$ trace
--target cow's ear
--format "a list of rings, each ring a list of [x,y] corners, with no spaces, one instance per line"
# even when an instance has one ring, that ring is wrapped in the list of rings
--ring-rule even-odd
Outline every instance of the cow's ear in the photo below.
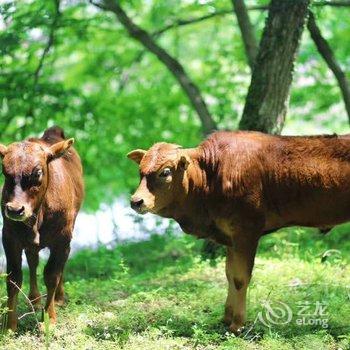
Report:
[[[127,154],[127,157],[132,160],[138,164],[140,163],[143,157],[146,153],[146,151],[141,149],[137,149],[132,151]]]
[[[74,139],[72,138],[66,140],[58,142],[50,146],[49,150],[48,159],[50,161],[58,158],[64,155],[69,148],[73,145],[74,141]]]
[[[7,148],[8,149],[5,145],[1,144],[0,145],[0,157],[3,158],[7,152]]]
[[[189,160],[188,156],[184,155],[181,155],[179,160],[178,165],[181,169],[186,170],[189,164]]]

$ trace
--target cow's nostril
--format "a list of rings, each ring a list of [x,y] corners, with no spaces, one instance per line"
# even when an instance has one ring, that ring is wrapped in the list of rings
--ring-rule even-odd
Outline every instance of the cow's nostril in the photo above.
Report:
[[[24,213],[25,209],[25,207],[23,206],[18,207],[14,206],[10,205],[12,204],[8,204],[7,203],[6,208],[8,212],[8,213],[16,215],[22,215]]]
[[[132,199],[131,202],[131,207],[134,208],[140,208],[144,202],[144,200],[142,199],[138,199],[139,198],[135,199]]]

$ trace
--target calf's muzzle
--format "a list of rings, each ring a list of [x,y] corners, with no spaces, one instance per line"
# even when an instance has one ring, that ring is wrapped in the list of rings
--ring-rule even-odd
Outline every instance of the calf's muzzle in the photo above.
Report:
[[[140,209],[144,203],[144,200],[142,198],[136,197],[131,197],[131,201],[130,202],[131,208],[137,211],[140,210]]]
[[[5,207],[5,213],[8,218],[14,220],[21,220],[24,218],[25,212],[25,207],[22,205],[20,205],[12,203],[7,203]]]

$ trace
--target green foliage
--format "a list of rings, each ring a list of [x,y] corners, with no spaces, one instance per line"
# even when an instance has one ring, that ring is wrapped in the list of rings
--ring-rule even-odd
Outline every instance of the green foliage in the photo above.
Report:
[[[59,321],[57,327],[42,334],[36,332],[36,319],[32,314],[21,319],[18,335],[0,334],[0,347],[4,349],[37,349],[45,346],[54,349],[253,349],[350,349],[349,288],[349,225],[342,225],[324,237],[314,230],[290,228],[262,238],[249,297],[249,317],[252,326],[239,338],[229,334],[221,322],[226,289],[223,257],[218,257],[215,264],[201,259],[201,242],[186,236],[153,236],[149,241],[123,244],[113,249],[99,247],[96,251],[82,250],[70,259],[66,272],[66,288],[70,303],[58,313]],[[124,155],[133,148],[147,148],[154,142],[162,140],[188,146],[197,145],[201,138],[201,127],[197,116],[177,82],[159,61],[128,36],[115,17],[84,1],[62,1],[59,14],[51,0],[2,1],[0,8],[0,135],[2,144],[38,135],[47,127],[57,123],[64,128],[67,136],[75,137],[84,165],[87,189],[86,209],[96,210],[102,202],[112,201],[117,195],[128,192],[137,182],[137,169]],[[236,129],[244,103],[250,76],[236,19],[231,13],[186,26],[175,26],[157,38],[157,42],[181,62],[202,93],[215,120],[221,128]],[[287,133],[343,132],[348,130],[347,119],[336,81],[317,52],[308,34],[304,34],[296,67],[291,99],[291,107],[286,126]],[[232,8],[230,0],[202,1],[146,1],[135,0],[120,2],[132,19],[152,34],[179,19],[189,19]],[[297,301],[326,301],[330,317],[329,329],[311,326],[284,325],[268,328],[254,321],[264,299],[285,301],[296,311]],[[337,59],[349,78],[350,27],[349,8],[338,9],[325,6],[313,8],[321,29],[334,51]],[[259,37],[263,28],[266,11],[249,11]],[[267,0],[246,1],[249,6],[267,4]],[[20,315],[28,311],[21,296]],[[5,283],[0,283],[0,297],[5,296]],[[50,35],[53,44],[48,46]]]
[[[114,16],[97,8],[85,1],[62,2],[55,29],[52,25],[57,15],[53,0],[4,1],[0,6],[1,23],[0,36],[0,121],[1,142],[7,143],[33,135],[38,135],[48,126],[55,124],[62,126],[68,135],[76,138],[76,145],[83,158],[87,188],[86,208],[94,210],[103,202],[111,201],[117,195],[129,191],[137,183],[137,170],[124,155],[133,148],[148,147],[154,142],[162,140],[189,146],[197,145],[201,138],[200,122],[177,82],[161,63],[127,35]],[[183,64],[186,70],[199,87],[219,128],[235,128],[242,110],[250,77],[239,30],[234,16],[230,13],[186,26],[175,26],[156,40]],[[309,36],[305,33],[296,68],[296,77],[292,92],[290,116],[286,125],[286,132],[342,132],[348,123],[336,82],[317,52]],[[127,12],[141,26],[152,33],[179,19],[189,19],[232,8],[229,0],[214,1],[143,1],[121,2]],[[320,26],[330,43],[340,64],[349,72],[349,41],[345,40],[350,34],[349,10],[324,7],[315,8]],[[249,11],[259,37],[263,27],[266,11]],[[266,4],[267,1],[249,1],[247,5]],[[49,49],[40,68],[40,62],[45,48]],[[53,44],[48,48],[49,34],[53,33]]]
[[[163,236],[152,236],[149,241],[123,244],[110,250],[101,247],[94,252],[87,250],[76,253],[68,262],[65,287],[69,301],[67,306],[58,310],[58,325],[50,330],[50,349],[160,349],[269,349],[346,349],[350,346],[349,261],[350,246],[346,240],[349,224],[335,229],[326,237],[310,229],[287,229],[265,237],[261,243],[249,292],[248,313],[249,324],[246,331],[238,338],[229,333],[221,321],[226,293],[226,281],[223,258],[218,258],[215,267],[200,258],[201,242],[189,236],[168,234]],[[327,305],[329,327],[325,329],[316,325],[299,326],[292,322],[286,325],[276,325],[268,328],[256,319],[261,309],[263,300],[286,302],[296,315],[299,301],[314,303],[321,301]],[[18,335],[3,335],[0,341],[0,347],[7,350],[20,348],[35,349],[45,345],[45,335],[38,335],[30,315],[20,320]],[[332,247],[337,247],[341,252],[340,258],[322,262],[322,254]],[[20,314],[27,312],[21,297]],[[4,284],[1,284],[1,296],[5,293]]]

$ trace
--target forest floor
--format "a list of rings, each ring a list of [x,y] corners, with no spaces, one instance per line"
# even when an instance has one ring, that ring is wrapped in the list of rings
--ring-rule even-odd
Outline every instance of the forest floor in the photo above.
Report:
[[[314,230],[293,228],[266,236],[261,241],[248,297],[248,325],[240,337],[230,334],[222,322],[223,308],[226,295],[226,279],[224,271],[224,260],[221,256],[214,261],[203,260],[200,255],[201,242],[189,236],[167,234],[163,236],[154,236],[148,241],[121,244],[112,251],[102,247],[95,251],[83,250],[70,257],[66,272],[67,305],[58,309],[58,323],[43,334],[38,332],[37,324],[40,314],[23,316],[20,321],[17,334],[3,333],[0,337],[0,349],[37,349],[130,349],[134,350],[217,349],[299,349],[315,350],[330,349],[350,349],[350,257],[349,224],[335,229],[325,237]],[[28,310],[24,297],[20,296],[19,315],[25,314]],[[5,296],[5,284],[1,282],[0,296]],[[28,289],[28,274],[26,270],[24,292]],[[39,267],[42,275],[43,265]]]

